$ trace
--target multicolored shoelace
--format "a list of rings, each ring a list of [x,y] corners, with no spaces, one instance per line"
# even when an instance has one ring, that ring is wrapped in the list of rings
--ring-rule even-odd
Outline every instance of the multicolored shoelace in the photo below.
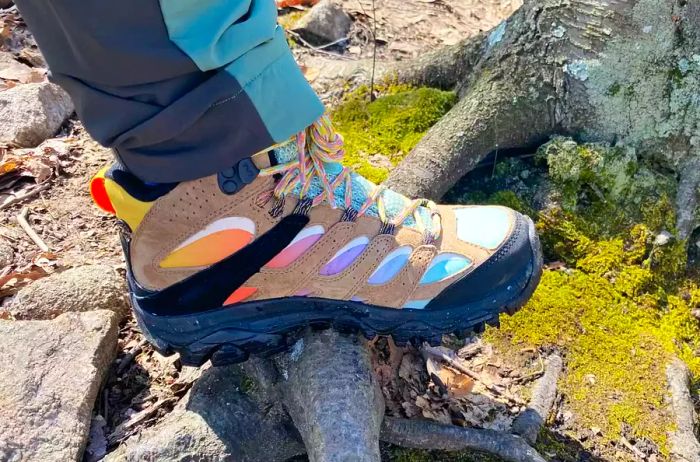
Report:
[[[352,211],[358,216],[363,216],[372,205],[376,204],[378,216],[388,230],[401,225],[409,216],[413,216],[418,230],[426,236],[426,241],[434,241],[441,233],[441,221],[434,202],[426,199],[406,200],[406,206],[392,217],[388,217],[382,194],[387,188],[381,185],[375,185],[360,208],[356,210],[353,209],[352,175],[354,174],[349,168],[342,166],[339,172],[331,182],[325,166],[330,163],[340,164],[345,153],[342,136],[334,130],[328,116],[324,115],[310,126],[296,135],[297,159],[260,170],[260,176],[283,175],[276,185],[273,194],[276,199],[283,200],[286,195],[294,193],[297,189],[300,200],[308,199],[313,207],[326,200],[334,208],[338,207],[336,203],[335,190],[343,184],[344,190],[344,207],[346,211]],[[315,177],[319,178],[324,190],[313,197],[309,197],[309,190]],[[422,215],[416,211],[421,207],[427,207],[431,212],[431,223],[426,223]]]

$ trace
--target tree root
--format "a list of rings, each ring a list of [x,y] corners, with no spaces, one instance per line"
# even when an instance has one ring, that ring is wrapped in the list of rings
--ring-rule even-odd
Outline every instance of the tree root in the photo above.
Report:
[[[282,386],[285,405],[306,446],[310,462],[338,462],[342,461],[379,462],[379,430],[384,411],[384,403],[382,395],[371,372],[369,351],[365,340],[354,336],[346,336],[329,330],[320,332],[309,332],[298,342],[290,353],[282,356],[278,362],[278,366],[285,380]]]
[[[450,90],[456,87],[467,78],[480,58],[485,44],[485,34],[481,33],[463,40],[457,44],[445,47],[412,60],[392,62],[376,62],[375,81],[379,82],[388,81],[416,86],[425,86]],[[368,59],[349,61],[341,61],[319,56],[307,58],[306,65],[320,71],[319,78],[333,80],[337,79],[351,81],[356,85],[369,85],[372,73],[372,60]]]
[[[535,386],[530,404],[527,409],[514,420],[512,427],[512,432],[522,437],[531,444],[535,443],[540,430],[550,412],[555,400],[557,383],[558,379],[563,367],[562,359],[559,355],[555,354],[548,358],[546,362],[544,375],[540,378]]]
[[[697,417],[689,389],[689,382],[690,374],[686,365],[681,361],[677,359],[666,367],[666,373],[670,391],[672,408],[676,421],[676,428],[669,436],[671,447],[671,459],[680,462],[700,462],[700,445],[696,435],[697,430],[696,425]]]
[[[429,421],[409,420],[386,417],[383,423],[380,437],[382,441],[400,446],[418,449],[437,449],[451,451],[474,450],[490,453],[510,462],[544,462],[544,460],[535,449],[530,446],[521,437],[497,431],[468,428],[440,424]]]
[[[278,462],[306,452],[312,462],[362,461],[380,462],[379,440],[411,448],[449,450],[476,450],[490,453],[509,461],[526,462],[543,462],[542,458],[523,438],[508,433],[443,425],[427,421],[413,421],[384,417],[383,397],[372,374],[367,342],[361,338],[329,331],[310,331],[287,353],[280,355],[273,361],[254,358],[240,365],[207,369],[186,396],[169,415],[155,426],[128,440],[106,458],[107,462],[151,460],[172,461],[176,460]]]
[[[546,137],[552,132],[554,125],[540,101],[533,101],[509,80],[485,79],[479,83],[430,129],[409,155],[390,174],[384,185],[410,197],[422,197],[438,199],[463,176],[471,170],[487,155],[495,149],[509,149],[530,145]]]

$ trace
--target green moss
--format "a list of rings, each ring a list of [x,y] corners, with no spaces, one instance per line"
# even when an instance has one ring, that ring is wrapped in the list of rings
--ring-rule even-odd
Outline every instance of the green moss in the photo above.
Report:
[[[278,18],[278,23],[285,29],[293,29],[295,25],[301,18],[306,12],[304,11],[292,10],[287,13],[279,15]]]
[[[369,103],[369,91],[367,87],[362,87],[346,97],[339,107],[331,113],[335,126],[344,137],[346,153],[344,163],[352,167],[359,173],[376,183],[382,182],[386,177],[391,167],[397,164],[418,142],[429,128],[441,118],[456,102],[455,93],[427,88],[414,89],[406,86],[390,85],[378,89],[382,96]]]
[[[559,386],[580,428],[599,427],[605,440],[617,440],[624,425],[631,427],[638,438],[648,437],[666,452],[666,432],[673,426],[664,399],[666,392],[665,366],[672,356],[679,356],[688,363],[695,377],[700,377],[700,360],[695,353],[700,350],[700,328],[691,311],[700,303],[700,292],[686,275],[686,242],[672,240],[664,245],[654,244],[656,233],[662,229],[673,230],[673,181],[650,170],[624,151],[601,145],[579,145],[569,140],[559,139],[540,149],[540,158],[546,161],[549,175],[560,203],[535,214],[539,232],[548,261],[562,261],[567,268],[545,271],[540,285],[529,303],[517,315],[502,320],[500,330],[488,330],[486,335],[502,352],[514,354],[525,347],[544,348],[557,347],[566,354],[567,368]],[[527,199],[502,191],[486,198],[485,202],[493,201],[528,209]]]
[[[430,451],[414,449],[410,449],[397,447],[391,447],[389,457],[392,462],[502,462],[502,459],[496,457],[485,453],[480,453],[472,451],[457,452],[435,451]]]
[[[251,378],[245,375],[242,375],[240,383],[240,390],[245,394],[250,394],[254,393],[257,389],[257,385],[255,381]]]

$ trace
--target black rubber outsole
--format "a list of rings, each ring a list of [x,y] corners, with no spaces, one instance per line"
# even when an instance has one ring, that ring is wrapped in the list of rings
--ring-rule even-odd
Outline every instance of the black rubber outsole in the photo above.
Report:
[[[398,345],[427,343],[438,345],[445,334],[454,334],[461,338],[484,331],[486,325],[498,327],[500,314],[512,315],[530,299],[541,279],[543,258],[539,241],[533,222],[526,217],[532,257],[526,270],[500,289],[479,302],[465,306],[436,310],[423,310],[397,309],[372,306],[356,302],[297,297],[241,303],[234,308],[221,308],[197,314],[178,316],[157,316],[139,309],[137,297],[131,297],[137,321],[145,336],[161,354],[167,356],[178,352],[183,365],[200,366],[210,359],[216,367],[245,361],[252,355],[266,357],[285,351],[299,339],[309,327],[313,329],[333,329],[343,333],[360,334],[369,339],[382,335],[391,336]]]

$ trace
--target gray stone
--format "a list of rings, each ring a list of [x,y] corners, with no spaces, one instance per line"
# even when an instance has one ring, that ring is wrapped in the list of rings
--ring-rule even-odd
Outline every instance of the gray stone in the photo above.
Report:
[[[347,37],[352,25],[352,19],[339,5],[330,0],[322,0],[308,11],[308,13],[298,20],[293,30],[298,33],[306,40],[315,45],[324,45],[341,39]]]
[[[654,241],[654,245],[661,246],[667,245],[673,238],[673,236],[669,231],[663,230],[656,236]]]
[[[116,450],[107,455],[105,462],[134,462],[145,461],[178,462],[184,461],[251,462],[280,462],[304,453],[304,448],[290,421],[273,392],[270,396],[259,383],[244,378],[242,368],[251,366],[250,361],[244,365],[212,368],[206,370],[183,400],[158,424],[129,439]]]
[[[12,263],[14,258],[14,252],[8,241],[1,237],[0,238],[0,268],[3,268]]]
[[[118,335],[118,320],[115,313],[108,311],[97,311],[88,313],[68,313],[50,321],[0,321],[0,423],[0,460],[16,462],[80,461],[90,428],[92,409],[102,381],[115,354]]]
[[[23,147],[34,147],[54,135],[63,123],[74,112],[74,106],[68,94],[59,87],[47,82],[18,85],[0,93],[0,144],[8,144]]]
[[[65,312],[83,312],[104,309],[116,312],[121,318],[127,314],[129,307],[127,296],[127,290],[124,278],[108,265],[97,264],[73,268],[37,281],[20,290],[9,305],[8,310],[17,319],[51,319]]]
[[[0,52],[0,79],[18,81],[24,83],[30,81],[33,75],[33,70],[28,66],[16,60],[12,54],[8,52]],[[40,80],[35,80],[36,82]]]

